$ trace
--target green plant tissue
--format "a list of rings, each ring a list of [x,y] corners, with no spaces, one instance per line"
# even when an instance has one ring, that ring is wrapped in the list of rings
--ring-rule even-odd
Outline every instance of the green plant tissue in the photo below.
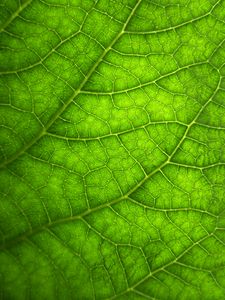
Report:
[[[0,300],[97,300],[106,299],[129,300],[225,300],[225,0],[0,0],[0,166]]]

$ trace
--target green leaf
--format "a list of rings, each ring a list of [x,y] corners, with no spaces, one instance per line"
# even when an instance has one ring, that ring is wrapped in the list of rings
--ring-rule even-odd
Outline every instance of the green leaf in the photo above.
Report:
[[[69,299],[170,299],[225,300],[225,66],[225,0],[219,0],[80,0],[2,0],[0,6],[0,79],[1,113],[0,245],[1,299],[30,299],[34,300]]]

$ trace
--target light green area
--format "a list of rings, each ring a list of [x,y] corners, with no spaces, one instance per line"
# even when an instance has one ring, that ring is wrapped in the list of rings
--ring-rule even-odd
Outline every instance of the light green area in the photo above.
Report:
[[[163,300],[225,300],[225,33],[225,0],[17,0],[0,0],[0,143],[0,193],[0,298],[8,300],[105,299],[132,300],[152,299]]]

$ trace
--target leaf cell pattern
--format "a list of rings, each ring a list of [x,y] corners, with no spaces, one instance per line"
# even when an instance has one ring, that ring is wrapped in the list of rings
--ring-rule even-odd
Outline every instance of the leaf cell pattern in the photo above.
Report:
[[[0,4],[0,33],[1,155],[0,248],[0,294],[2,299],[136,299],[197,299],[225,299],[225,289],[225,104],[225,0],[219,0],[105,0],[2,0]]]

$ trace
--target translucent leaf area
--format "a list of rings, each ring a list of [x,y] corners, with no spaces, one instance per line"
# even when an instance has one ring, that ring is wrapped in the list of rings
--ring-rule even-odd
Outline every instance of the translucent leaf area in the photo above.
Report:
[[[0,145],[0,298],[6,300],[99,300],[103,299],[136,300],[152,299],[161,300],[225,300],[225,0],[0,0]]]

